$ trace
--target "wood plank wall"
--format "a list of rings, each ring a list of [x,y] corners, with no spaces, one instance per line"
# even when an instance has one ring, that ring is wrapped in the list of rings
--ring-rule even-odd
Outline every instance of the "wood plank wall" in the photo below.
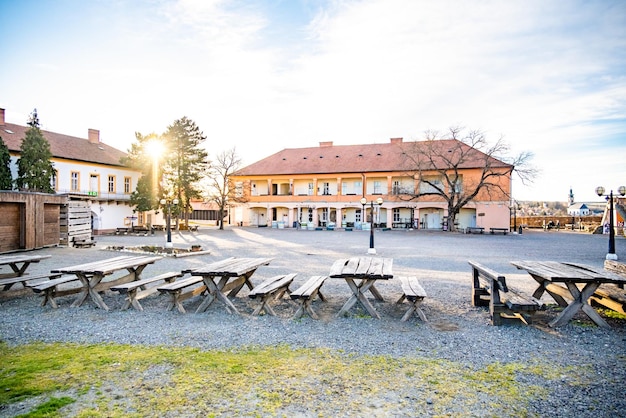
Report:
[[[39,193],[0,191],[0,253],[21,250],[30,250],[59,244],[59,215],[61,206],[67,203],[67,196]]]

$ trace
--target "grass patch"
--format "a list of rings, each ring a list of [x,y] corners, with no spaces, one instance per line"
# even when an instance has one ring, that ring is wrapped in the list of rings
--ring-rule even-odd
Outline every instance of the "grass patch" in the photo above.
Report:
[[[623,314],[619,312],[615,311],[611,309],[601,308],[596,309],[604,316],[608,318],[617,319],[626,319],[626,315]]]
[[[37,406],[30,412],[26,414],[20,415],[19,414],[18,418],[44,418],[59,417],[63,416],[58,412],[61,408],[74,402],[75,400],[69,397],[55,398],[53,397],[47,401]]]
[[[250,416],[293,415],[389,415],[393,416],[410,415],[418,411],[438,415],[463,415],[477,406],[487,415],[524,416],[532,401],[547,396],[548,390],[568,370],[547,362],[492,364],[480,367],[445,360],[419,357],[362,356],[324,349],[293,349],[287,346],[249,347],[224,351],[201,351],[193,348],[133,346],[108,344],[92,345],[35,343],[11,348],[0,343],[0,410],[10,404],[36,396],[47,399],[27,416],[130,417],[172,415],[203,416],[242,415]],[[538,378],[543,384],[531,385],[524,383],[524,376]],[[56,397],[70,393],[72,397]]]

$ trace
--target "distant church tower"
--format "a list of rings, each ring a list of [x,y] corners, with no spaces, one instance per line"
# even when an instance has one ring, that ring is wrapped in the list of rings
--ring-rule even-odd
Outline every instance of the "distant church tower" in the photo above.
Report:
[[[570,189],[568,199],[568,206],[572,206],[573,205],[575,201],[574,199],[574,195],[571,186]]]

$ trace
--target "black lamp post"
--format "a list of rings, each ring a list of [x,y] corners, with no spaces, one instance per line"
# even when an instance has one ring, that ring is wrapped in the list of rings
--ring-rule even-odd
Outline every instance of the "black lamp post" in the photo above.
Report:
[[[618,258],[615,252],[615,242],[614,221],[614,217],[613,213],[614,209],[613,197],[613,193],[612,189],[608,195],[604,194],[605,190],[601,185],[595,189],[596,194],[601,197],[605,196],[609,203],[609,241],[608,252],[606,256],[606,260],[617,260]],[[623,196],[626,195],[626,187],[621,185],[618,189],[619,196]]]
[[[171,205],[178,205],[179,201],[176,198],[172,200],[161,199],[160,204],[167,207],[166,226],[167,236],[167,240],[164,248],[172,248],[173,246],[171,238]]]
[[[383,199],[380,197],[374,201],[370,201],[371,214],[370,231],[370,243],[368,251],[368,254],[376,254],[376,251],[374,245],[374,207],[374,202],[379,206],[383,204]],[[367,200],[364,196],[360,201],[364,209],[367,202]]]

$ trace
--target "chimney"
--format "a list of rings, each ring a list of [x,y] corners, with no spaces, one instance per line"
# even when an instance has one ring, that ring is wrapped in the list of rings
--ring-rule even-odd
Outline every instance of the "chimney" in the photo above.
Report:
[[[6,125],[5,124],[5,110],[4,108],[0,108],[0,126]]]
[[[321,148],[322,147],[332,147],[333,145],[333,141],[321,141],[323,142],[319,142]]]
[[[403,142],[403,138],[401,137],[397,138],[390,138],[390,143],[393,144],[401,144]]]
[[[88,139],[90,143],[97,144],[100,142],[99,131],[100,130],[92,129],[88,129]]]

